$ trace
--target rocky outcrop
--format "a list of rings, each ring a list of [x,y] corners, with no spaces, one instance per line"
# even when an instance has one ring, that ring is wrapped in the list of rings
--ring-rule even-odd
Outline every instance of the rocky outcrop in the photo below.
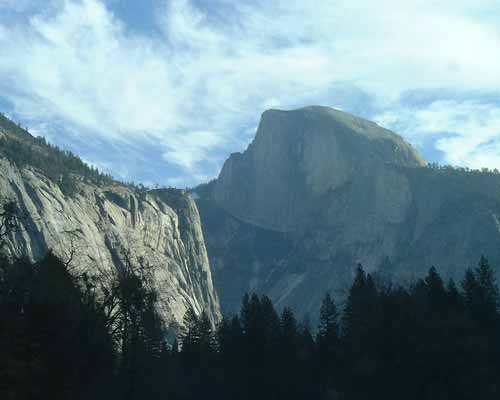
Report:
[[[373,123],[327,107],[308,107],[299,110],[291,111],[270,110],[263,113],[255,139],[243,154],[235,153],[225,163],[214,187],[213,198],[216,203],[238,218],[264,227],[283,232],[301,229],[308,220],[311,213],[318,209],[318,202],[331,191],[339,190],[359,175],[376,168],[383,174],[386,170],[385,165],[424,166],[424,161],[401,137]]]
[[[200,197],[198,201],[212,266],[223,309],[236,310],[244,291],[256,291],[270,295],[279,306],[292,306],[300,313],[315,317],[325,291],[332,291],[339,300],[343,298],[359,262],[368,270],[386,278],[390,277],[406,282],[424,275],[431,265],[436,265],[445,276],[461,279],[465,268],[475,264],[481,254],[487,255],[494,264],[500,265],[500,175],[491,173],[469,172],[447,168],[429,168],[415,150],[399,136],[371,122],[325,107],[308,107],[291,111],[270,110],[263,114],[255,139],[244,153],[233,154],[226,162],[217,180],[197,191]]]
[[[0,192],[4,198],[15,200],[25,216],[24,228],[10,237],[5,250],[11,255],[38,259],[50,248],[65,261],[75,252],[71,265],[80,270],[108,272],[121,267],[128,262],[144,265],[153,271],[154,283],[159,293],[159,309],[166,325],[172,333],[176,331],[188,306],[199,313],[204,309],[215,323],[220,317],[218,299],[214,289],[197,207],[189,195],[179,190],[157,190],[142,192],[118,183],[102,186],[78,181],[78,191],[70,197],[62,193],[59,186],[39,171],[31,167],[19,168],[4,158],[0,158]]]

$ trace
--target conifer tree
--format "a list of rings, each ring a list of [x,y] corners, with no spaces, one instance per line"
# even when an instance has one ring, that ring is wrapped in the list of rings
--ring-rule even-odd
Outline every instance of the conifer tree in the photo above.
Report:
[[[289,307],[285,307],[282,312],[280,319],[280,341],[282,346],[288,349],[288,351],[293,353],[296,352],[296,347],[298,343],[298,336],[299,334],[297,321],[293,312]]]
[[[199,323],[199,319],[195,312],[193,308],[189,307],[187,310],[183,318],[183,325],[181,330],[180,341],[182,348],[182,353],[188,353],[196,351],[199,343],[201,334],[199,330],[200,325]]]
[[[336,344],[336,342],[338,339],[339,330],[338,321],[339,315],[335,303],[333,299],[329,293],[327,293],[324,298],[321,305],[320,310],[320,316],[318,330],[318,341],[320,345],[324,344],[328,345],[332,343]]]
[[[439,314],[443,312],[446,308],[447,299],[447,295],[445,287],[441,277],[433,266],[429,270],[424,282],[426,286],[427,292],[427,303],[430,311],[434,314]]]
[[[465,272],[464,278],[462,282],[462,289],[464,294],[464,298],[465,304],[469,311],[472,312],[477,306],[478,299],[479,295],[479,284],[474,273],[472,269],[468,268]]]
[[[495,274],[488,261],[484,256],[481,256],[477,268],[473,270],[469,269],[465,272],[465,277],[462,284],[464,295],[465,304],[468,310],[477,322],[485,326],[493,327],[497,324],[498,320],[499,290],[496,281]]]
[[[458,312],[461,310],[463,303],[462,297],[453,279],[450,279],[447,286],[447,292],[448,304],[451,312]]]
[[[488,261],[484,256],[481,256],[476,273],[478,283],[481,295],[481,300],[484,312],[493,316],[497,313],[499,304],[499,291],[496,280],[495,273]]]
[[[358,265],[355,277],[352,285],[349,291],[342,319],[342,324],[343,336],[350,337],[354,335],[359,336],[368,316],[366,307],[369,301],[373,301],[374,299],[369,299],[368,294],[373,295],[375,290],[372,279],[370,277],[370,286],[367,285],[367,277],[360,263]]]
[[[323,391],[329,391],[334,385],[338,378],[338,369],[340,362],[340,346],[338,320],[339,316],[334,300],[328,292],[323,299],[320,309],[318,331],[316,339],[318,354],[315,361],[318,363],[317,369],[319,373],[320,386]]]
[[[215,353],[217,347],[216,340],[215,336],[213,331],[211,322],[206,312],[204,310],[201,315],[198,319],[197,329],[199,336],[199,343],[200,351],[204,354],[209,355]]]
[[[260,302],[260,306],[261,314],[259,319],[260,329],[267,346],[271,346],[279,339],[280,325],[280,321],[279,316],[275,309],[273,304],[270,298],[266,296],[262,296]]]

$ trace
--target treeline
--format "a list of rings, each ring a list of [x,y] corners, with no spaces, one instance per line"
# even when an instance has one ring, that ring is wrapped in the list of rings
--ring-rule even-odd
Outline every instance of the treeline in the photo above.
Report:
[[[37,169],[51,180],[56,183],[64,194],[71,197],[78,193],[78,182],[81,181],[99,186],[110,185],[116,181],[111,174],[104,173],[94,166],[86,164],[81,158],[70,151],[62,149],[49,143],[42,137],[33,137],[28,130],[10,120],[0,112],[0,131],[7,131],[10,135],[0,136],[0,155],[6,158],[20,168],[29,166]],[[177,189],[156,184],[152,186],[145,185],[131,181],[132,182],[119,182],[123,185],[135,191],[138,195],[143,196],[151,190],[166,190],[173,191]]]
[[[427,276],[407,289],[377,282],[359,266],[344,306],[339,308],[328,294],[324,298],[319,315],[319,325],[311,328],[307,322],[298,322],[292,310],[286,308],[278,313],[268,296],[245,295],[239,314],[224,318],[214,330],[206,313],[198,316],[191,310],[186,313],[184,327],[178,341],[167,345],[165,331],[156,310],[156,295],[151,286],[147,269],[128,266],[118,273],[97,277],[71,270],[72,266],[49,253],[43,260],[33,263],[22,260],[0,261],[0,399],[367,399],[498,399],[500,392],[500,334],[498,308],[498,292],[493,271],[485,258],[481,258],[478,267],[467,271],[459,287],[452,281],[445,284],[435,269],[431,268]]]
[[[486,167],[483,167],[480,169],[466,167],[454,166],[446,164],[440,164],[436,162],[427,163],[426,167],[430,169],[447,172],[471,173],[472,174],[496,174],[496,175],[500,174],[500,171],[496,168],[491,169]]]
[[[162,393],[164,376],[162,359],[165,349],[164,329],[156,310],[156,294],[150,287],[150,278],[144,269],[125,266],[120,273],[94,276],[85,272],[79,273],[73,269],[69,262],[63,262],[50,252],[45,258],[34,264],[26,260],[0,260],[0,398],[5,400],[30,399],[152,399],[163,393],[165,399],[166,391]]]
[[[279,315],[268,297],[245,296],[239,315],[224,319],[214,335],[210,335],[203,320],[188,313],[186,323],[187,330],[181,338],[182,348],[179,354],[169,356],[176,368],[170,385],[177,390],[175,398],[271,399],[497,399],[500,394],[500,336],[498,306],[498,292],[493,271],[485,258],[481,258],[478,268],[467,270],[460,288],[452,281],[445,284],[435,269],[431,268],[427,276],[409,288],[395,287],[378,283],[359,266],[342,312],[337,308],[333,299],[327,294],[323,301],[317,331],[313,333],[308,325],[298,323],[292,311],[286,307]]]
[[[85,163],[76,155],[69,151],[65,151],[49,143],[42,137],[32,137],[29,132],[17,125],[1,114],[0,115],[0,128],[10,134],[0,138],[0,154],[11,161],[20,168],[30,166],[39,170],[50,179],[58,184],[63,192],[67,195],[71,196],[77,193],[77,181],[81,180],[98,185],[109,184],[113,182],[112,176],[101,172],[96,168]]]

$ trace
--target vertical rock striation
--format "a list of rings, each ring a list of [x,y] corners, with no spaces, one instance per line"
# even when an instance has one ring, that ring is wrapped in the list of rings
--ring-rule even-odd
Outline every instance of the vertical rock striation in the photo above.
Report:
[[[197,207],[189,194],[179,190],[154,190],[140,193],[132,188],[118,183],[103,186],[99,186],[79,181],[77,193],[71,196],[64,195],[58,185],[39,171],[31,167],[19,168],[4,158],[0,158],[0,192],[3,198],[14,200],[25,215],[24,228],[10,237],[4,250],[11,256],[23,256],[38,260],[49,248],[66,261],[74,254],[71,265],[80,270],[98,271],[105,273],[121,268],[128,262],[150,268],[154,277],[154,284],[159,293],[158,305],[164,322],[171,332],[175,332],[181,323],[185,312],[190,307],[200,314],[204,309],[214,323],[220,319],[219,303],[213,284]]]
[[[414,149],[398,135],[371,122],[327,107],[314,106],[291,111],[268,110],[263,114],[255,139],[244,153],[232,154],[223,167],[218,179],[198,191],[198,202],[212,266],[223,309],[235,310],[244,291],[257,291],[271,296],[277,304],[291,306],[301,313],[316,316],[320,302],[326,291],[333,291],[338,299],[342,299],[353,276],[357,263],[361,263],[369,271],[405,282],[424,275],[431,265],[436,265],[445,276],[460,279],[466,267],[473,266],[484,252],[495,265],[500,265],[500,236],[498,220],[500,213],[500,174],[469,172],[449,168],[431,169]]]

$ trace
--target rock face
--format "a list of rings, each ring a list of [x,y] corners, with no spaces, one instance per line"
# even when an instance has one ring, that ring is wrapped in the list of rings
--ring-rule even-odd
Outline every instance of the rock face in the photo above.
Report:
[[[429,168],[415,150],[399,136],[373,123],[333,109],[315,106],[292,111],[269,110],[263,114],[255,139],[244,153],[232,154],[225,164],[217,180],[196,190],[208,249],[223,310],[235,311],[245,291],[255,291],[269,295],[279,306],[290,305],[300,313],[316,317],[320,302],[326,291],[332,291],[340,300],[344,296],[358,263],[362,263],[366,270],[404,282],[424,275],[430,266],[436,265],[445,276],[461,279],[465,268],[474,265],[482,254],[487,255],[493,264],[500,265],[500,174],[469,172],[447,168]]]
[[[78,269],[107,272],[120,268],[127,262],[141,264],[152,268],[155,285],[159,293],[159,309],[166,325],[172,334],[177,330],[188,307],[200,313],[205,309],[213,323],[220,319],[219,303],[213,284],[197,207],[189,194],[178,190],[157,190],[142,192],[118,183],[98,187],[80,180],[77,193],[71,196],[64,195],[59,186],[38,170],[30,167],[20,168],[5,158],[0,157],[0,192],[3,198],[14,199],[27,218],[24,222],[24,229],[12,235],[6,245],[5,251],[12,255],[38,259],[50,248],[65,261],[70,258],[73,249],[76,254],[71,265]]]
[[[213,197],[216,203],[238,218],[266,228],[284,232],[300,229],[318,207],[318,202],[329,192],[339,190],[361,173],[377,167],[383,175],[386,163],[409,166],[421,166],[425,163],[414,150],[397,135],[372,123],[326,107],[309,107],[294,111],[269,110],[263,114],[255,139],[244,154],[232,154],[224,165],[213,191]],[[393,175],[388,179],[398,179]]]

